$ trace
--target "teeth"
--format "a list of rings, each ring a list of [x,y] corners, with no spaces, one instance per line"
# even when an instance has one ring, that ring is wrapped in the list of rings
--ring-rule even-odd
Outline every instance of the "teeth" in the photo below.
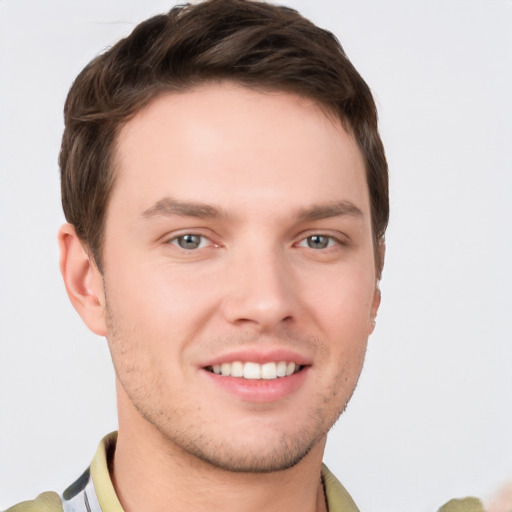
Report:
[[[256,363],[249,362],[244,365],[243,375],[245,379],[260,379],[261,377],[261,367],[260,365]]]
[[[302,368],[301,366],[291,362],[282,361],[265,363],[261,365],[257,363],[251,362],[242,363],[239,360],[231,363],[216,364],[208,368],[214,373],[222,376],[241,377],[252,380],[261,380],[259,379],[271,380],[291,375]]]
[[[283,377],[286,375],[287,363],[283,361],[282,361],[277,364],[276,373],[278,378],[279,377]]]
[[[224,376],[230,376],[231,374],[231,364],[229,363],[223,363],[221,366],[221,374]]]
[[[241,362],[237,361],[231,364],[231,376],[236,377],[243,377],[244,375],[244,366]]]
[[[277,374],[276,363],[272,362],[268,363],[266,363],[261,366],[261,378],[264,379],[270,380],[271,379],[275,379],[277,378]]]

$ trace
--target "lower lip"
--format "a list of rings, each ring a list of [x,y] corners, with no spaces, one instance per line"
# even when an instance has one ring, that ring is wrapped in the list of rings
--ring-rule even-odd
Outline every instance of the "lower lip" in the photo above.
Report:
[[[269,380],[263,379],[248,379],[222,376],[203,369],[202,372],[212,383],[219,386],[231,394],[247,402],[264,403],[274,402],[283,399],[297,391],[303,383],[309,371],[309,367],[304,367],[302,370],[289,376]]]

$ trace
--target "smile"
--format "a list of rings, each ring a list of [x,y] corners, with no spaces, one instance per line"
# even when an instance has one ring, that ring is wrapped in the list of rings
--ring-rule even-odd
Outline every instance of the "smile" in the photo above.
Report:
[[[229,363],[216,364],[212,366],[208,366],[204,369],[221,376],[228,377],[236,377],[245,379],[258,380],[262,379],[269,380],[290,376],[300,371],[304,366],[291,362],[284,361],[274,362],[269,362],[262,364],[254,362],[247,362],[236,361]]]

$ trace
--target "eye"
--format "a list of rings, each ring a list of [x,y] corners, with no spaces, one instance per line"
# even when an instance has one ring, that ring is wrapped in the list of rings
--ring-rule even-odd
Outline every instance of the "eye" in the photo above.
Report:
[[[319,234],[315,234],[308,237],[302,240],[297,246],[303,247],[307,247],[313,249],[322,250],[320,249],[325,249],[332,246],[337,243],[337,240],[330,236],[323,235]]]
[[[169,241],[170,243],[179,247],[185,250],[193,250],[203,248],[209,245],[210,243],[209,239],[204,236],[196,234],[190,233],[178,236]]]

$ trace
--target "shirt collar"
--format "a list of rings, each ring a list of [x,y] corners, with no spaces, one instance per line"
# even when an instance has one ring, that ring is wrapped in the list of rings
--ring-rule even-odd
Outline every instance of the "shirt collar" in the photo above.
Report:
[[[124,512],[116,494],[111,480],[108,462],[112,460],[117,439],[117,431],[103,438],[99,445],[90,467],[80,478],[63,493],[62,500],[64,512]],[[326,466],[322,465],[321,474],[326,496],[326,500],[329,512],[359,512],[358,508],[346,490]]]

